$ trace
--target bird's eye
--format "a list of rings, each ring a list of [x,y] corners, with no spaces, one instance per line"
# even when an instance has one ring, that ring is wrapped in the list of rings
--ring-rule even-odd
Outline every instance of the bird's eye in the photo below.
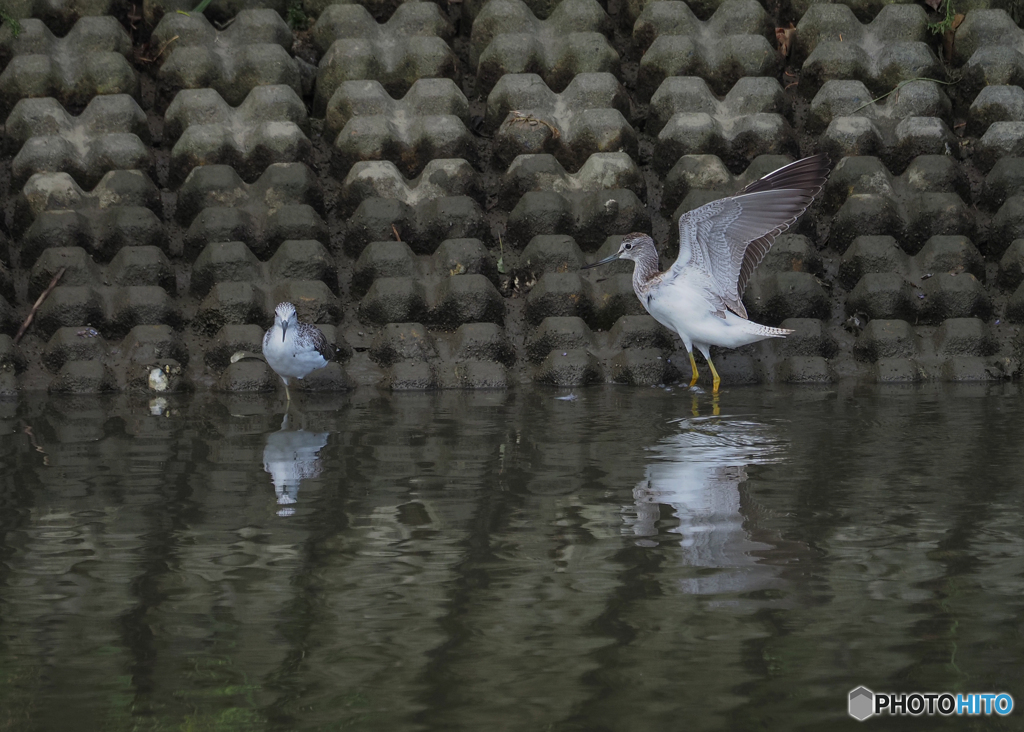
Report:
[[[633,245],[632,244],[627,242],[624,246],[625,249],[628,250],[632,249]]]

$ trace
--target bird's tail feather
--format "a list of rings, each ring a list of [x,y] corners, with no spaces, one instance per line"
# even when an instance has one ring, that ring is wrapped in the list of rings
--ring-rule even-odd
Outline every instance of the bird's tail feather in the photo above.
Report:
[[[792,329],[779,328],[750,323],[753,332],[764,337],[770,337],[779,338],[784,337],[794,332]]]

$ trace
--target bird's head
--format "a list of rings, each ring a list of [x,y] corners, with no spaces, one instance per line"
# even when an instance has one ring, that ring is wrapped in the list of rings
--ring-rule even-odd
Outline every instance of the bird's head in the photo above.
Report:
[[[637,261],[652,255],[657,258],[657,251],[653,240],[649,235],[635,232],[624,236],[620,245],[615,254],[581,268],[588,269],[622,259]]]
[[[282,302],[276,307],[275,314],[275,325],[281,326],[282,332],[282,342],[286,335],[288,328],[297,324],[297,315],[294,305],[288,302]]]

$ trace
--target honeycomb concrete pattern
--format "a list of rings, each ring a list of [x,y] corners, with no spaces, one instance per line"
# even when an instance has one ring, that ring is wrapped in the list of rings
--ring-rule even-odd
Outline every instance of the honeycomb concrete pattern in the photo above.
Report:
[[[623,233],[651,231],[667,265],[676,252],[675,222],[682,213],[743,187],[795,157],[826,150],[836,164],[819,202],[778,241],[753,276],[744,301],[753,319],[794,330],[788,338],[714,353],[726,385],[778,381],[819,384],[847,378],[873,382],[996,380],[1021,376],[1024,340],[1024,34],[999,1],[966,1],[950,59],[920,3],[723,0],[629,0],[616,6],[589,0],[467,0],[463,3],[303,0],[308,27],[289,28],[294,3],[216,0],[201,14],[183,0],[146,0],[139,6],[105,0],[12,0],[8,10],[22,26],[0,25],[0,112],[4,119],[0,272],[0,395],[34,388],[69,394],[209,388],[241,392],[273,391],[280,382],[256,354],[277,302],[289,300],[324,330],[337,359],[302,382],[303,390],[511,388],[525,380],[564,388],[604,382],[651,386],[689,378],[689,362],[677,338],[647,316],[632,291],[629,262],[583,272],[580,267],[615,251]],[[793,21],[798,30],[788,59],[778,54],[775,28]],[[39,297],[49,290],[23,339],[13,337]]]

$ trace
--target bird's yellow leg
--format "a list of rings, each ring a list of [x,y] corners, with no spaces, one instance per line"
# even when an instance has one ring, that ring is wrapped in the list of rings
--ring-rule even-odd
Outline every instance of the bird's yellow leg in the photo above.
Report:
[[[692,371],[692,376],[691,381],[689,385],[691,388],[697,383],[698,379],[698,372],[696,363],[692,352],[688,353],[691,365]]]
[[[721,381],[720,377],[711,360],[709,356],[706,360],[712,372],[713,376],[713,393],[717,394],[719,390],[719,386]]]
[[[290,391],[287,382],[284,382],[284,384],[286,392],[286,399],[289,403],[290,401]]]

